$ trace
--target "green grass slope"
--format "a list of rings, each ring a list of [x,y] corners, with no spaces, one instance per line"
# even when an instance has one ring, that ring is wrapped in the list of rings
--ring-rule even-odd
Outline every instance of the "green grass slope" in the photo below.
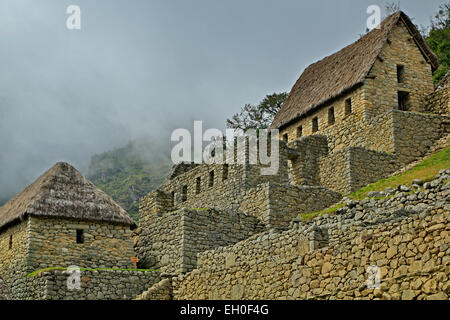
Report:
[[[383,179],[358,190],[348,196],[350,199],[357,200],[361,200],[367,197],[368,193],[373,191],[378,192],[382,191],[390,187],[395,188],[399,185],[405,185],[410,186],[415,179],[419,179],[425,182],[432,180],[442,169],[450,169],[450,146],[424,160],[415,166],[413,168],[398,175]],[[310,213],[305,213],[301,215],[304,220],[308,220],[322,214],[332,214],[345,205],[340,203],[331,207],[321,211]]]

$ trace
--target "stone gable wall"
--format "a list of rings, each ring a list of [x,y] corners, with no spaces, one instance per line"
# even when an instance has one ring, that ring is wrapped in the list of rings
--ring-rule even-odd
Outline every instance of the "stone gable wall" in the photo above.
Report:
[[[363,85],[326,104],[313,113],[281,130],[280,136],[287,134],[290,142],[297,138],[297,128],[301,126],[303,130],[303,135],[320,134],[327,136],[329,152],[333,153],[344,149],[350,146],[357,146],[378,151],[393,152],[392,129],[383,117],[384,112],[398,109],[398,91],[406,91],[410,93],[410,100],[409,111],[421,112],[425,111],[425,98],[434,91],[431,69],[430,65],[426,62],[411,36],[403,24],[399,24],[393,31],[390,37],[390,44],[386,43],[380,55],[376,61]],[[397,82],[397,65],[405,66],[404,80],[401,84]],[[345,114],[345,102],[348,98],[352,98],[352,112],[349,116]],[[334,107],[335,121],[334,125],[329,123],[328,111],[332,107]],[[312,121],[314,117],[318,117],[319,129],[316,133],[312,133]]]
[[[376,115],[385,110],[394,110],[398,109],[398,91],[405,91],[410,93],[410,104],[407,111],[423,112],[425,97],[434,91],[434,87],[432,77],[431,65],[426,61],[406,27],[400,22],[392,31],[389,37],[390,42],[385,43],[384,47],[370,72],[365,84],[365,99],[368,103],[368,112]],[[397,82],[397,65],[404,65],[404,80],[401,84]]]

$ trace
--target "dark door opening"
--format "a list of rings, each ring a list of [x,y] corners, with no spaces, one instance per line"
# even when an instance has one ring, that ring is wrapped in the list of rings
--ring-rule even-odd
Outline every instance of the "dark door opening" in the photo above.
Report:
[[[409,94],[408,92],[400,91],[398,93],[398,110],[404,111],[408,111],[409,107]]]

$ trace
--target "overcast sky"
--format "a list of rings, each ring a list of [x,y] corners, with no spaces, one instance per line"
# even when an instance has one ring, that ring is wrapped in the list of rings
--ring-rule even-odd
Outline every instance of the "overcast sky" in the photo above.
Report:
[[[355,41],[366,27],[366,8],[373,3],[384,7],[385,1],[363,0],[317,0],[311,1],[289,0],[80,0],[0,0],[0,199],[17,193],[57,161],[67,161],[81,168],[85,168],[91,155],[125,145],[129,140],[144,136],[169,143],[171,130],[178,127],[191,128],[193,120],[205,120],[207,127],[224,128],[225,120],[247,103],[257,103],[268,93],[289,91],[305,67]],[[444,0],[402,0],[400,6],[418,24],[427,25],[430,17]],[[81,8],[81,30],[67,30],[66,25],[66,8],[73,3]]]

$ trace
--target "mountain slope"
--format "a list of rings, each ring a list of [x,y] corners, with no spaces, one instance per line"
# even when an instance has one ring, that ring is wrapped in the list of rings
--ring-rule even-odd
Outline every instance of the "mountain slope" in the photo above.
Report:
[[[125,209],[132,217],[136,222],[138,218],[139,199],[158,187],[162,182],[170,169],[172,164],[167,152],[156,146],[152,145],[146,141],[134,141],[127,144],[125,147],[95,155],[91,159],[87,175],[87,178],[91,181],[98,187],[109,195]]]

